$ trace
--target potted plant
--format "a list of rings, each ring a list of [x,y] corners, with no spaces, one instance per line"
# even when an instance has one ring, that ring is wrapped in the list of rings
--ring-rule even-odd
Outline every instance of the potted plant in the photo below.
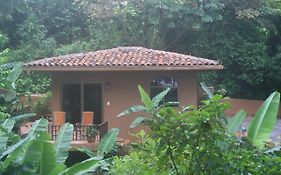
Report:
[[[95,142],[96,138],[96,136],[97,136],[99,132],[96,126],[90,125],[88,127],[87,125],[86,132],[87,141],[91,143]]]

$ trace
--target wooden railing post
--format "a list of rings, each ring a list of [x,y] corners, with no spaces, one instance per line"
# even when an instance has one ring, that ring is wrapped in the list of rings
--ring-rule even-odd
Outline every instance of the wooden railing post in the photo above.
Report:
[[[91,126],[86,126],[78,125],[74,125],[73,135],[72,136],[73,140],[78,141],[82,141],[87,140],[87,134],[86,136],[87,127],[93,127]],[[100,141],[108,131],[108,123],[107,121],[97,125],[93,125],[93,126],[98,128],[99,132],[98,136],[96,137],[97,141]],[[48,124],[48,132],[50,133],[52,140],[54,140],[56,139],[60,129],[60,126],[50,124],[49,126]]]

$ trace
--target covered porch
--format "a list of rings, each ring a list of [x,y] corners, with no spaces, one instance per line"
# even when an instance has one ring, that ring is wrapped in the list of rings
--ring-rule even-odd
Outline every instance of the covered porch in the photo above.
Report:
[[[108,122],[104,122],[100,124],[84,125],[79,124],[73,125],[73,127],[72,140],[70,144],[70,151],[75,151],[75,147],[81,148],[85,147],[93,151],[96,151],[97,147],[97,146],[101,140],[106,134],[108,131]],[[50,135],[53,143],[56,139],[59,133],[62,126],[63,125],[55,125],[51,122],[49,122],[47,131]],[[20,135],[24,137],[26,135],[27,135],[30,130],[31,129],[34,122],[28,122],[21,125],[20,126],[20,132],[19,130]],[[95,128],[95,132],[94,136],[89,138],[87,131],[88,130],[92,128]],[[122,138],[118,138],[117,142],[121,144],[122,142],[123,144],[123,140]]]

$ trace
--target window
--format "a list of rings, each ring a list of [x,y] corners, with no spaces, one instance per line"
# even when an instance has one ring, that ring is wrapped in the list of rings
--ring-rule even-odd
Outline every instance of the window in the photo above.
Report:
[[[152,82],[150,85],[150,95],[152,98],[154,97],[161,92],[167,88],[171,88],[170,89],[169,93],[165,96],[162,102],[162,103],[171,102],[177,102],[178,100],[177,89],[178,85],[174,78],[170,77],[156,77]]]
[[[66,113],[66,121],[74,124],[77,123],[81,123],[81,118],[83,110],[84,111],[93,111],[94,113],[94,123],[99,125],[102,121],[102,89],[101,84],[89,83],[64,83],[63,86],[62,107],[63,111],[67,112]]]

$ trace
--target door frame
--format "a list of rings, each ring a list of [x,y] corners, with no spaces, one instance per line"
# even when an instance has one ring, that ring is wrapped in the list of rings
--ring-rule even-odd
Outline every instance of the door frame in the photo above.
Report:
[[[82,122],[82,113],[84,109],[84,84],[99,84],[101,87],[101,123],[104,122],[104,96],[105,98],[104,94],[105,90],[104,92],[105,83],[103,82],[98,82],[92,81],[88,82],[82,81],[84,82],[74,81],[64,81],[66,82],[62,82],[60,86],[60,110],[63,110],[63,86],[66,84],[79,84],[81,89],[80,93],[81,99],[81,105],[80,103],[81,110],[80,119]]]

